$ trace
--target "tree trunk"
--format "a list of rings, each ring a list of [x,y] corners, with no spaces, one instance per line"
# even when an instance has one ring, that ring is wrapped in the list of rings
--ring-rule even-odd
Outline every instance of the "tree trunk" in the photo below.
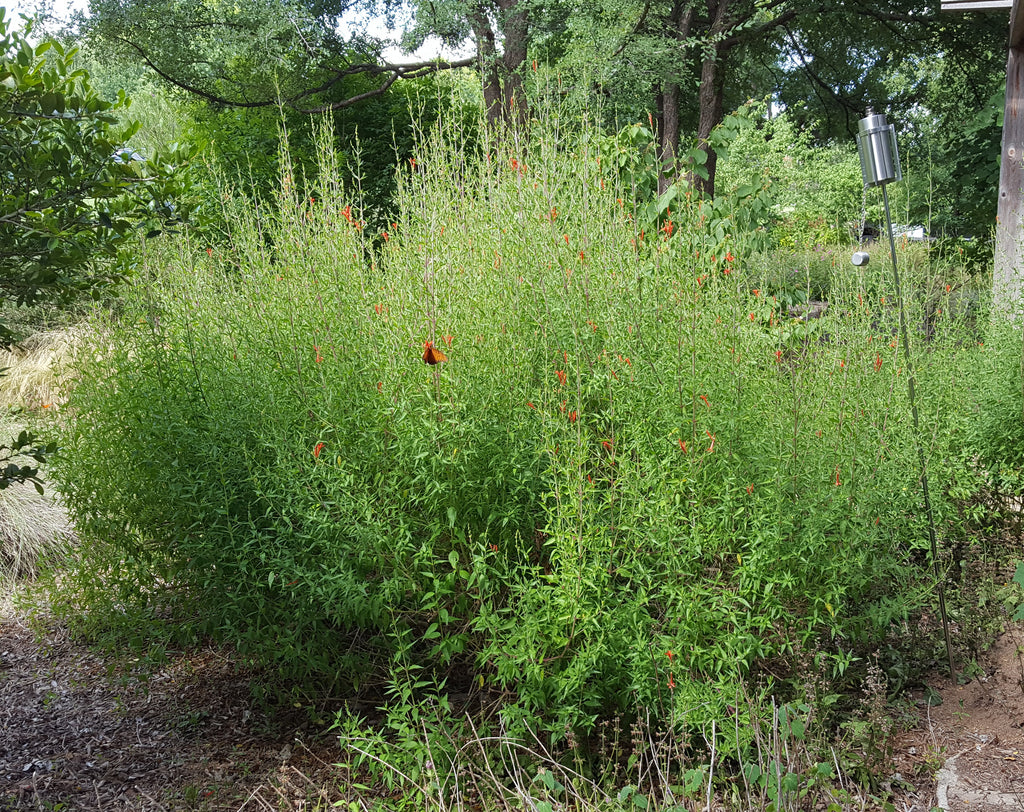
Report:
[[[717,153],[710,147],[708,140],[712,130],[723,120],[724,74],[722,62],[716,53],[703,61],[699,97],[700,113],[697,134],[698,147],[706,154],[707,158],[704,167],[707,172],[707,179],[698,175],[694,176],[694,186],[708,197],[714,196]]]
[[[522,126],[529,122],[529,114],[521,71],[527,60],[529,29],[527,13],[519,7],[519,0],[498,0],[499,10],[503,20],[504,52],[502,60],[504,113],[507,122]]]
[[[487,122],[492,128],[502,119],[502,98],[501,81],[495,35],[483,3],[473,3],[469,13],[469,18],[477,43],[478,68],[480,72]]]
[[[676,163],[678,155],[680,127],[679,119],[680,89],[678,82],[669,80],[662,87],[659,100],[659,139],[661,168],[659,176],[658,190],[659,194],[664,193],[678,178]],[[693,9],[692,4],[683,0],[674,0],[670,21],[673,37],[683,42],[688,36],[693,17]]]
[[[709,197],[714,195],[717,155],[707,142],[711,132],[722,121],[724,101],[724,63],[726,51],[716,44],[705,57],[702,64],[699,94],[699,117],[697,135],[698,147],[708,156],[704,167],[707,173],[707,179],[691,172],[691,182],[694,187]],[[708,0],[707,7],[711,25],[708,33],[712,40],[724,31],[729,0]]]
[[[527,13],[519,7],[519,0],[497,0],[496,6],[487,0],[480,0],[471,6],[469,17],[477,42],[478,60],[488,125],[493,129],[500,124],[525,124],[529,118],[521,72],[527,57],[529,30]],[[503,37],[504,53],[499,56],[496,46],[496,37],[488,10],[496,10]]]

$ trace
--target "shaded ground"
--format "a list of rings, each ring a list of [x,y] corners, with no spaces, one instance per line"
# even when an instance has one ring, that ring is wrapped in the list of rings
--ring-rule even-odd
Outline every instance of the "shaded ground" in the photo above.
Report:
[[[22,614],[0,610],[0,812],[31,810],[80,810],[84,812],[147,812],[161,810],[313,810],[356,800],[345,770],[334,765],[343,758],[335,738],[323,735],[308,709],[291,707],[268,712],[254,705],[250,684],[253,676],[218,649],[206,648],[173,657],[159,667],[122,656],[102,657],[70,639],[64,630],[53,623],[41,630],[30,628]],[[1018,624],[1002,634],[979,662],[978,677],[963,685],[937,675],[928,685],[943,701],[930,705],[923,693],[914,696],[918,725],[893,737],[893,804],[901,812],[925,812],[939,805],[950,812],[1024,810],[1024,624]]]
[[[115,658],[102,658],[70,640],[61,628],[45,629],[40,640],[20,616],[0,619],[0,810],[94,810],[98,811],[314,809],[318,800],[339,800],[338,792],[320,791],[340,754],[336,739],[314,735],[308,725],[309,714],[298,708],[276,713],[271,721],[254,709],[248,675],[216,650],[207,649],[174,658],[157,669],[131,667],[131,662],[109,665]]]
[[[949,812],[1002,812],[1008,810],[1024,810],[1024,623],[1009,626],[979,659],[975,678],[962,685],[945,674],[933,676],[927,685],[942,699],[941,704],[930,704],[923,690],[914,695],[919,720],[916,728],[899,734],[894,741],[896,766],[904,777],[917,776],[918,796],[923,802],[931,795],[931,804],[917,807],[925,812],[934,804]]]

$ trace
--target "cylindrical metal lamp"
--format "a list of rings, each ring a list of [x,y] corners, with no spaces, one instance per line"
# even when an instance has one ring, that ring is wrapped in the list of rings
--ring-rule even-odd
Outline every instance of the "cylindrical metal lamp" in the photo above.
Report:
[[[887,123],[885,114],[875,114],[872,109],[868,108],[866,117],[860,120],[856,137],[864,184],[869,188],[900,180],[902,176],[894,126]]]
[[[902,347],[907,369],[908,398],[911,409],[915,440],[919,459],[922,493],[927,518],[929,539],[950,673],[955,676],[955,666],[944,592],[944,579],[939,564],[935,519],[930,498],[926,459],[921,434],[915,391],[916,387],[914,363],[910,351],[906,316],[897,262],[897,257],[886,184],[902,179],[894,126],[887,123],[885,114],[875,114],[872,108],[868,108],[866,116],[859,121],[856,139],[861,163],[862,175],[865,187],[881,187],[890,247],[896,299],[899,307],[899,322]],[[857,266],[867,265],[867,253],[857,251],[852,261]]]

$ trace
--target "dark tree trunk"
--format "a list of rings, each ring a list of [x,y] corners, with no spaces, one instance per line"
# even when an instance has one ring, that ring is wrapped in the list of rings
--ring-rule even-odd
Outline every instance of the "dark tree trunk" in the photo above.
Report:
[[[525,124],[529,118],[521,71],[526,61],[529,38],[528,16],[520,7],[519,0],[496,0],[496,4],[482,0],[471,6],[470,19],[477,42],[478,60],[488,124],[492,129],[501,124]],[[489,10],[495,11],[502,31],[504,51],[499,57]]]
[[[659,155],[661,163],[658,190],[660,194],[667,190],[678,178],[676,163],[678,155],[680,130],[680,88],[677,81],[669,81],[663,85],[659,99]],[[683,0],[674,0],[670,21],[672,36],[681,41],[688,37],[693,17],[692,4]]]
[[[475,3],[470,10],[470,18],[477,44],[477,53],[487,120],[489,126],[493,127],[502,119],[502,99],[501,80],[496,45],[496,38],[485,8],[482,3]]]
[[[707,159],[704,166],[707,172],[707,179],[694,175],[694,186],[710,198],[714,196],[717,153],[709,146],[708,141],[711,131],[723,120],[724,74],[722,60],[716,53],[703,61],[699,97],[700,113],[697,134],[698,147],[705,152]]]
[[[502,60],[503,66],[503,89],[504,111],[507,121],[521,126],[527,124],[529,117],[526,96],[523,87],[522,71],[527,59],[529,28],[527,13],[519,7],[519,0],[498,0],[500,14],[503,19],[504,53]]]
[[[717,155],[707,142],[711,132],[722,121],[724,100],[724,62],[728,49],[718,43],[710,47],[710,52],[706,54],[702,63],[700,87],[698,96],[699,112],[697,135],[697,146],[708,156],[704,166],[707,173],[706,179],[691,171],[690,175],[691,185],[711,198],[714,194]],[[707,8],[710,24],[708,33],[713,41],[726,29],[727,12],[730,0],[707,0]]]

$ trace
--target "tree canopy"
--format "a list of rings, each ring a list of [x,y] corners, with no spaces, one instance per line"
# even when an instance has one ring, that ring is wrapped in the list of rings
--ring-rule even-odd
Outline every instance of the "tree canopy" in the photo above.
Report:
[[[523,83],[539,63],[559,73],[568,93],[601,103],[615,120],[637,120],[650,114],[656,125],[667,184],[686,172],[702,191],[713,195],[716,159],[707,137],[727,112],[751,98],[772,98],[794,111],[796,120],[822,137],[850,137],[865,107],[906,109],[926,103],[935,77],[924,65],[937,54],[956,62],[978,42],[969,32],[992,32],[1003,23],[984,14],[941,19],[935,10],[914,0],[861,1],[835,6],[808,0],[710,0],[701,4],[686,0],[416,0],[407,4],[369,0],[244,0],[238,3],[92,0],[84,31],[121,55],[143,62],[163,78],[218,107],[284,106],[303,111],[347,108],[385,92],[400,80],[458,67],[472,67],[477,71],[489,122],[522,122],[529,113]],[[400,7],[412,13],[401,44],[413,49],[434,35],[450,46],[472,41],[477,54],[473,58],[397,64],[384,57],[386,40],[365,30],[343,37],[341,23],[357,15],[393,17]],[[681,140],[698,144],[709,154],[702,164],[687,163]]]
[[[50,300],[63,302],[82,294],[94,293],[122,278],[124,266],[114,262],[121,242],[140,223],[156,230],[158,223],[179,222],[183,215],[174,201],[180,191],[173,171],[184,152],[142,157],[125,146],[138,125],[119,123],[130,101],[122,92],[114,103],[103,99],[93,90],[88,73],[75,65],[76,50],[50,38],[36,44],[0,16],[0,176],[4,181],[0,191],[0,299],[19,306]],[[0,345],[8,346],[15,336],[0,323]]]
[[[127,264],[117,261],[120,244],[140,225],[152,231],[180,220],[183,214],[171,200],[179,198],[181,190],[172,170],[183,154],[155,155],[143,160],[124,145],[137,126],[118,124],[121,113],[130,103],[122,91],[116,102],[105,101],[94,91],[87,73],[74,65],[75,51],[50,38],[34,45],[26,31],[16,30],[0,8],[0,305],[27,306],[43,302],[66,303],[83,294],[97,294],[122,278]],[[15,481],[35,480],[37,468],[14,460],[25,457],[41,463],[49,446],[38,443],[33,435],[24,431],[10,446],[0,446],[0,489]],[[9,347],[17,338],[8,325],[0,321],[0,346]]]

